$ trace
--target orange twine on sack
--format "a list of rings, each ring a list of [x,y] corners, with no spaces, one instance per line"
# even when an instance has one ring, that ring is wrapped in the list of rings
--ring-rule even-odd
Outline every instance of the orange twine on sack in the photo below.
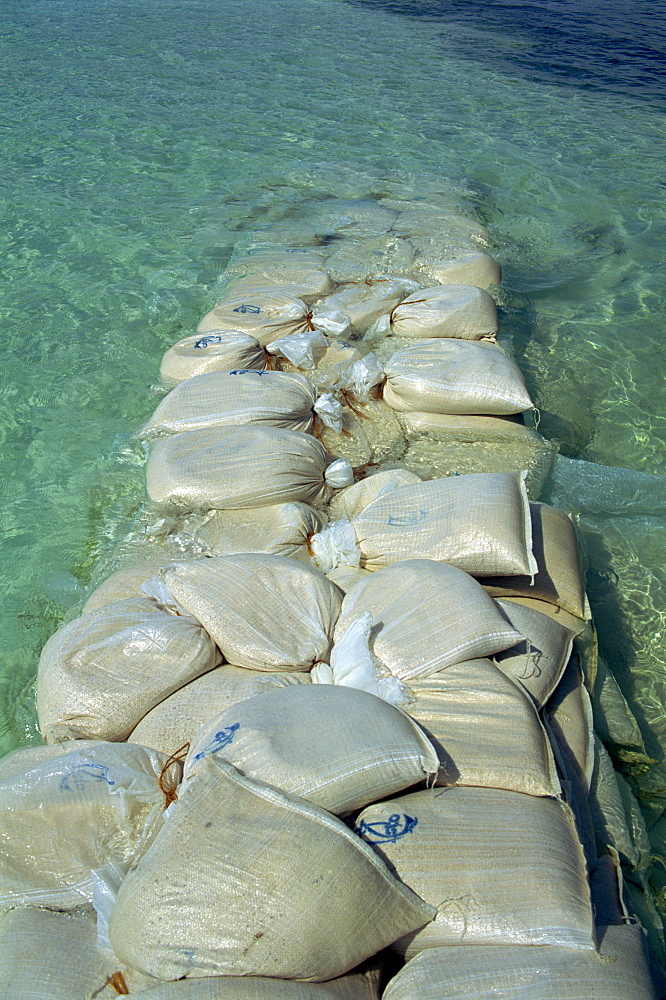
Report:
[[[113,987],[117,994],[122,995],[131,995],[122,972],[118,971],[109,976],[106,982]]]
[[[159,787],[165,797],[165,809],[178,798],[177,791],[177,784],[172,777],[168,777],[167,773],[175,764],[184,760],[190,748],[190,742],[187,742],[172,754],[167,760],[161,771],[158,780]]]

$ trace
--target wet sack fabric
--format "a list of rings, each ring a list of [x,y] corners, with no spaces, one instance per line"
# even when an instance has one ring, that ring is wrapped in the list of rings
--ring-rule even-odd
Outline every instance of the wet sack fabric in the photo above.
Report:
[[[225,371],[236,369],[249,369],[264,370],[266,366],[266,355],[264,349],[255,338],[241,331],[228,331],[208,334],[194,334],[175,343],[163,356],[160,367],[160,376],[165,384],[176,384],[190,378],[212,372]]]

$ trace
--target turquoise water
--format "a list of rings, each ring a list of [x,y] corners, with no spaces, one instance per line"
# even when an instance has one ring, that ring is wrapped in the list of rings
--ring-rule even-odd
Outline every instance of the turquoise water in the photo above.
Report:
[[[0,319],[4,336],[0,422],[3,446],[0,510],[4,537],[0,573],[3,635],[0,675],[0,750],[36,738],[30,688],[42,643],[85,589],[95,558],[131,518],[143,498],[141,462],[130,445],[130,434],[153,409],[159,358],[168,345],[187,333],[214,300],[214,285],[234,246],[281,238],[309,199],[387,193],[399,174],[405,191],[456,190],[491,229],[504,270],[502,329],[510,334],[542,416],[541,427],[566,457],[666,477],[666,439],[663,234],[665,216],[663,26],[655,4],[632,5],[557,3],[395,2],[196,0],[4,0],[0,37],[2,91]],[[658,505],[659,481],[619,516],[610,495],[624,473],[607,485],[609,506],[582,506],[581,527],[590,544],[590,588],[602,649],[637,714],[656,767],[636,774],[649,820],[656,821],[666,804],[666,517]]]

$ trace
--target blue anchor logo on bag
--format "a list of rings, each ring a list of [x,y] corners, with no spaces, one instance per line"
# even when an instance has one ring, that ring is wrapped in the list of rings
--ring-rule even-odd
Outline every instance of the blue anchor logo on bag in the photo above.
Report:
[[[116,783],[109,778],[109,767],[99,764],[89,763],[85,763],[73,768],[61,778],[59,785],[60,790],[65,791],[82,791],[87,784],[102,783],[106,783],[110,788]]]
[[[362,821],[354,832],[370,843],[378,844],[395,843],[404,836],[412,832],[418,822],[418,818],[396,813],[391,815],[385,820],[370,822]]]
[[[196,341],[193,346],[195,350],[205,348],[211,344],[218,344],[223,343],[225,335],[217,334],[202,338]]]
[[[257,314],[261,313],[261,308],[257,306],[249,304],[242,304],[232,310],[237,313],[248,313]]]
[[[195,755],[194,760],[199,760],[208,754],[213,754],[232,743],[236,733],[240,727],[240,723],[236,723],[216,733],[215,734],[210,744],[197,754]]]
[[[250,375],[262,376],[271,374],[270,372],[261,370],[251,369],[236,369],[229,372],[230,375],[241,375],[245,374]]]
[[[412,527],[420,523],[427,518],[428,511],[423,510],[413,511],[404,515],[389,516],[386,524],[391,525],[405,527]]]

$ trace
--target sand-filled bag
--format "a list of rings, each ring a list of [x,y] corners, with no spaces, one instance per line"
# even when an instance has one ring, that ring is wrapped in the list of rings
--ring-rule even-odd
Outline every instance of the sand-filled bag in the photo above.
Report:
[[[341,607],[341,593],[317,568],[286,557],[251,553],[217,557],[201,561],[176,564],[165,571],[164,579],[172,594],[182,607],[204,625],[229,663],[257,670],[310,670],[317,661],[328,661],[334,627]]]
[[[159,984],[141,992],[146,1000],[378,1000],[378,976],[361,973],[351,973],[325,983],[307,983],[289,980],[250,976],[241,977],[231,976],[210,977],[205,979],[189,979]]]
[[[36,698],[40,731],[47,742],[75,739],[123,740],[146,713],[159,702],[189,681],[211,669],[219,662],[219,655],[211,639],[197,620],[188,616],[167,613],[148,597],[118,602],[80,616],[58,630],[45,644],[39,662]]]
[[[478,576],[533,574],[537,568],[532,551],[530,511],[522,475],[518,473],[479,473],[401,486],[374,500],[352,521],[363,568],[374,569],[410,558],[438,559]]]
[[[379,471],[337,492],[333,495],[329,504],[329,512],[330,520],[345,519],[351,521],[359,514],[374,500],[385,495],[399,486],[415,484],[422,481],[419,476],[405,468],[396,468]]]
[[[224,301],[252,298],[257,294],[276,293],[285,294],[301,300],[306,303],[311,303],[333,291],[334,285],[327,273],[317,268],[279,265],[273,266],[269,264],[261,269],[232,279],[225,290]]]
[[[277,268],[304,268],[321,270],[327,254],[320,252],[315,248],[305,248],[285,247],[280,249],[259,249],[245,253],[233,258],[224,271],[223,278],[241,277],[267,270],[271,271]]]
[[[584,685],[577,657],[572,657],[563,676],[544,708],[544,718],[553,743],[568,776],[577,780],[587,794],[590,788],[595,761],[594,746],[594,732],[591,699]]]
[[[559,683],[570,657],[575,634],[555,620],[537,610],[499,599],[497,603],[523,638],[519,644],[496,655],[497,664],[502,671],[515,680],[529,693],[538,708],[542,708]]]
[[[299,298],[277,291],[261,291],[238,299],[228,300],[209,311],[200,322],[197,328],[199,335],[223,331],[238,330],[246,333],[253,337],[263,346],[278,338],[305,332],[312,329],[309,307]]]
[[[432,412],[445,414],[506,416],[531,409],[533,405],[521,373],[515,364],[497,345],[441,339],[425,341],[397,352],[385,365],[386,381],[383,390],[383,398],[391,407],[400,411]]]
[[[400,212],[392,228],[394,232],[409,237],[422,237],[435,236],[452,238],[459,237],[464,237],[472,240],[479,244],[490,245],[491,239],[487,229],[474,219],[433,208],[427,210],[415,207],[409,210]]]
[[[203,523],[197,528],[194,536],[198,544],[204,547],[208,555],[216,555],[257,552],[294,557],[309,561],[308,541],[311,536],[325,527],[328,519],[324,513],[304,503],[292,502],[259,507],[208,511],[204,516]]]
[[[401,275],[410,273],[412,269],[414,250],[409,240],[392,233],[388,232],[384,234],[357,239],[345,239],[339,242],[326,260],[326,269],[334,281],[341,283],[365,281],[367,278],[378,277],[384,274]]]
[[[248,425],[207,428],[173,435],[154,443],[146,468],[147,491],[150,499],[162,509],[233,508],[250,508],[294,501],[321,503],[327,496],[331,489],[349,485],[353,480],[351,468],[330,463],[324,446],[311,435],[281,428]]]
[[[346,284],[338,288],[335,293],[321,303],[322,308],[342,311],[348,315],[354,329],[360,333],[364,333],[383,315],[388,315],[405,297],[417,290],[417,283],[405,278],[389,275],[382,275],[365,281]],[[316,308],[314,314],[316,320]]]
[[[340,427],[320,425],[317,430],[319,438],[333,458],[347,460],[356,471],[369,466],[377,466],[387,462],[396,462],[402,458],[406,445],[404,433],[397,413],[379,399],[360,403],[353,398],[349,405],[343,405],[340,410]]]
[[[336,386],[347,369],[356,362],[361,360],[367,353],[367,348],[359,342],[352,344],[345,341],[326,337],[322,333],[321,340],[311,340],[311,357],[299,356],[299,352],[291,349],[296,342],[296,338],[287,338],[277,341],[270,345],[272,349],[279,348],[280,353],[275,355],[275,363],[279,370],[287,372],[297,372],[302,371],[320,392],[329,390]]]
[[[302,800],[245,777],[214,756],[206,755],[199,761],[196,775],[185,785],[162,830],[140,864],[121,884],[109,925],[109,937],[119,959],[142,972],[166,979],[223,975],[259,976],[320,981],[340,976],[393,941],[428,922],[436,912],[392,876],[379,857],[338,819]]]
[[[163,550],[151,556],[146,555],[141,561],[134,562],[117,570],[105,579],[90,595],[82,609],[82,614],[87,614],[116,603],[133,598],[142,599],[146,596],[141,588],[142,584],[155,577],[161,569],[173,561],[173,555]]]
[[[373,626],[370,636],[370,650],[387,672],[403,681],[428,676],[461,661],[488,656],[516,644],[522,638],[475,580],[462,571],[443,563],[425,559],[404,560],[378,571],[351,587],[345,596],[335,630],[335,644],[341,643],[348,630],[365,614],[370,614]]]
[[[434,922],[397,942],[393,947],[409,960],[424,949],[456,944],[486,945],[491,944],[559,945],[577,949],[594,949],[594,929],[584,856],[579,843],[570,809],[558,800],[487,788],[451,788],[417,792],[368,807],[358,817],[356,831],[374,846],[403,882],[439,909]]]
[[[470,284],[449,284],[419,289],[406,298],[392,310],[390,318],[390,329],[393,336],[409,338],[451,338],[474,341],[484,337],[492,337],[497,333],[498,325],[496,306],[491,296],[482,289]]]
[[[61,745],[56,756],[52,747],[31,748],[28,754],[16,750],[0,768],[0,909],[30,904],[69,909],[91,901],[93,893],[92,871],[113,861],[127,869],[143,855],[160,828],[166,800],[162,786],[172,788],[178,783],[182,766],[176,762],[160,779],[168,758],[157,751],[133,744],[114,744],[98,741],[76,741]]]
[[[225,371],[239,368],[262,370],[266,369],[266,355],[264,349],[254,337],[244,332],[222,330],[205,334],[196,334],[182,339],[172,346],[163,356],[160,367],[160,377],[166,384],[179,383],[189,378],[215,371]]]
[[[591,614],[587,600],[581,567],[581,560],[575,528],[569,516],[563,511],[545,504],[533,502],[529,504],[533,551],[537,566],[535,577],[513,575],[495,579],[484,579],[483,583],[490,594],[497,597],[520,596],[529,597],[552,603],[580,619],[589,619]]]
[[[658,1000],[661,993],[651,974],[645,934],[641,926],[635,925],[609,926],[600,930],[599,952],[553,946],[523,946],[511,943],[486,946],[452,946],[426,950],[408,963],[389,984],[383,995],[385,1000],[486,1000],[490,997],[500,997],[504,1000],[627,1000]]]
[[[422,271],[431,281],[446,285],[457,283],[463,283],[486,289],[501,283],[501,268],[495,259],[480,250],[469,249],[437,257],[435,253],[419,253],[416,262]]]
[[[314,425],[314,408],[317,396],[314,386],[302,375],[252,369],[235,369],[227,372],[216,372],[188,379],[172,390],[162,401],[139,433],[143,439],[149,439],[158,436],[218,426],[257,424],[279,427],[311,433]]]
[[[380,698],[353,688],[313,684],[276,689],[246,700],[214,717],[194,738],[184,765],[184,780],[188,780],[203,756],[212,754],[232,764],[241,774],[267,783],[287,793],[299,796],[335,814],[345,815],[420,782],[434,779],[439,767],[437,754],[423,733],[410,717]]]
[[[302,672],[262,672],[224,664],[189,683],[155,706],[139,723],[130,735],[129,741],[159,750],[170,755],[186,744],[192,742],[202,728],[214,718],[239,703],[274,689],[311,683],[310,674]]]
[[[545,732],[530,697],[487,659],[476,659],[452,665],[437,673],[410,681],[408,687],[411,696],[404,709],[423,729],[438,752],[441,766],[436,784],[498,788],[534,795],[558,796],[561,791],[553,755]]]

